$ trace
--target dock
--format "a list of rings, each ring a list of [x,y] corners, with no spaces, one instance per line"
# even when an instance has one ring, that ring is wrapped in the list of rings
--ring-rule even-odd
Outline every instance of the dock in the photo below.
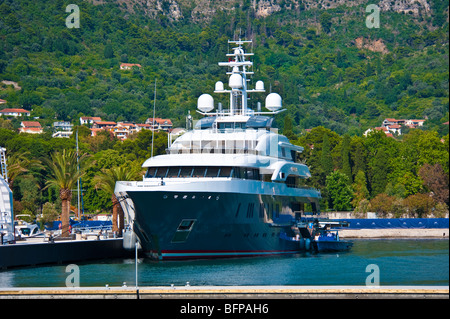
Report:
[[[111,239],[87,240],[71,240],[48,242],[50,241],[30,242],[20,242],[16,244],[4,245],[0,245],[0,270],[17,267],[34,266],[48,264],[58,264],[99,259],[112,258],[123,258],[131,254],[123,248],[123,238],[113,238]]]
[[[294,299],[449,299],[449,286],[382,286],[378,287],[362,286],[194,286],[178,286],[176,287],[87,287],[65,288],[0,288],[0,299],[195,299],[199,300],[220,299],[281,299],[285,300]]]

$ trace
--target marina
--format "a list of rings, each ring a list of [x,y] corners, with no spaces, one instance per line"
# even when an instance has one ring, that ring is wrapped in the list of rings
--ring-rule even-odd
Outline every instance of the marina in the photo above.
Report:
[[[272,126],[274,119],[268,116],[283,112],[281,95],[270,93],[265,98],[265,111],[260,101],[250,109],[248,93],[265,93],[264,82],[258,81],[253,85],[249,77],[253,64],[243,47],[252,41],[229,41],[228,62],[219,62],[219,66],[227,68],[229,90],[221,81],[216,81],[214,93],[229,93],[229,106],[225,108],[208,94],[202,94],[198,99],[197,110],[203,117],[194,125],[188,121],[188,131],[173,141],[169,137],[166,155],[151,156],[141,166],[146,171],[141,180],[114,180],[112,188],[115,216],[120,215],[120,228],[116,220],[110,225],[82,221],[75,224],[69,219],[70,199],[64,203],[60,222],[54,222],[51,232],[40,232],[37,225],[18,220],[12,209],[12,192],[7,183],[7,171],[2,172],[2,198],[0,262],[0,298],[150,298],[191,298],[195,299],[220,298],[448,298],[448,218],[349,219],[341,220],[321,217],[321,191],[306,185],[305,180],[311,177],[309,167],[299,158],[305,148],[293,144]],[[77,178],[78,215],[80,211],[81,182]],[[414,239],[359,239],[367,237],[410,237]],[[375,236],[360,234],[368,229],[375,231]],[[398,232],[394,235],[381,236],[382,231]],[[2,169],[6,168],[6,160],[2,156]],[[78,161],[78,152],[69,154]],[[80,173],[78,168],[73,170],[73,177]]]
[[[139,257],[137,267],[138,287],[180,287],[229,286],[365,286],[368,279],[373,272],[369,266],[377,265],[380,286],[449,286],[449,239],[355,239],[351,252],[314,254],[306,253],[282,256],[223,259],[177,261],[161,262]],[[135,258],[124,258],[104,259],[73,263],[79,267],[79,288],[98,287],[136,287],[136,275]],[[48,265],[37,267],[25,267],[0,271],[0,287],[6,289],[15,289],[29,287],[65,287],[68,275],[66,263],[58,265]],[[369,281],[369,285],[375,285]]]

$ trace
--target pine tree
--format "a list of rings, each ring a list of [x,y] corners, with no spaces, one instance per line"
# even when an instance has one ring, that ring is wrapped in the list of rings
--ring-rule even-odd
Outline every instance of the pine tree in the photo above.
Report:
[[[113,58],[114,57],[114,53],[112,45],[110,43],[106,45],[104,51],[104,57],[107,59]]]
[[[323,137],[322,151],[321,158],[321,167],[326,176],[328,176],[333,170],[333,163],[331,153],[331,148],[328,135],[325,133]]]
[[[356,176],[360,170],[361,171],[366,172],[366,165],[365,152],[364,147],[362,143],[358,143],[356,146],[355,151],[352,157],[353,165],[353,175]]]
[[[353,192],[349,184],[348,178],[346,174],[336,171],[329,175],[326,179],[326,185],[331,203],[333,208],[340,211],[345,210],[350,210],[352,207],[351,203],[352,201]]]
[[[388,162],[388,155],[383,149],[379,149],[375,156],[371,176],[371,187],[372,191],[371,193],[372,197],[376,196],[376,195],[384,192],[388,181],[387,179],[388,171],[389,160]]]
[[[361,170],[356,174],[354,183],[352,186],[354,190],[354,198],[352,202],[353,206],[357,207],[361,201],[368,198],[369,197],[369,193],[367,188],[366,177],[363,171]]]
[[[341,152],[341,162],[342,172],[348,176],[350,184],[351,182],[352,184],[352,175],[350,157],[350,143],[351,137],[347,134],[345,134],[343,138]]]

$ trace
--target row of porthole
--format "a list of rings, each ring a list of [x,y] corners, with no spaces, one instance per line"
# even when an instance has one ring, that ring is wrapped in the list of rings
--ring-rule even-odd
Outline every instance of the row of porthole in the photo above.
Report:
[[[211,195],[207,196],[203,195],[201,196],[191,195],[193,196],[187,195],[182,195],[175,194],[174,196],[173,194],[173,199],[185,199],[183,200],[190,199],[197,199],[197,198],[201,199],[205,199],[212,200],[212,199],[219,200],[220,198],[220,196],[213,196]],[[165,194],[164,196],[163,194],[163,199],[168,199],[169,197],[169,195]]]

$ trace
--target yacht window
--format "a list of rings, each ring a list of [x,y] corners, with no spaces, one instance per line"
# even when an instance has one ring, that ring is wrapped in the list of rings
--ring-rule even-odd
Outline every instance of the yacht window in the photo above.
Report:
[[[178,168],[180,167],[170,167],[167,174],[167,177],[171,177],[174,178],[178,177],[180,169]]]
[[[195,221],[196,220],[182,220],[182,221],[179,226],[178,225],[177,231],[189,231],[191,230],[193,225]]]
[[[222,167],[220,171],[219,177],[230,177],[231,173],[231,167]]]
[[[159,167],[156,172],[155,177],[159,178],[164,177],[165,177],[167,173],[168,167]]]
[[[156,168],[154,167],[149,167],[148,169],[145,177],[147,178],[151,178],[154,177],[156,172]]]
[[[205,175],[206,167],[195,167],[193,173],[192,177],[204,177]]]
[[[254,180],[258,180],[260,179],[259,174],[259,170],[257,169],[247,168],[245,173],[246,175],[246,179]]]
[[[180,173],[179,177],[191,177],[193,168],[191,167],[182,167],[180,171]]]
[[[299,178],[297,176],[289,175],[286,179],[286,185],[289,187],[294,188],[298,187],[299,183]]]
[[[241,178],[240,169],[239,167],[234,167],[233,170],[233,177],[236,178]]]
[[[208,169],[207,167],[206,177],[217,177],[219,172],[219,168],[215,167],[209,167]]]

